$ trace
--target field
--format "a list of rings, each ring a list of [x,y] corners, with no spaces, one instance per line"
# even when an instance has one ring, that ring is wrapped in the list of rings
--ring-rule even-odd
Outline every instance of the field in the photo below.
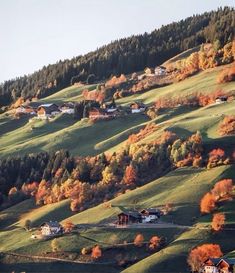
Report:
[[[34,231],[26,231],[24,227],[26,219],[30,219],[34,228],[47,221],[56,220],[62,223],[69,220],[80,227],[77,233],[59,237],[58,241],[62,251],[79,256],[83,247],[91,248],[96,244],[100,245],[104,254],[99,263],[95,264],[96,272],[114,273],[119,272],[131,273],[170,272],[186,272],[188,269],[186,261],[189,250],[196,245],[208,242],[219,243],[225,255],[235,257],[234,242],[230,239],[235,236],[234,225],[235,227],[234,201],[223,202],[217,210],[225,213],[226,219],[226,226],[232,229],[220,234],[213,234],[210,229],[211,216],[202,216],[199,210],[199,203],[202,196],[211,189],[216,182],[224,178],[235,178],[234,165],[227,165],[211,169],[187,167],[172,170],[165,175],[145,185],[110,200],[111,207],[105,207],[103,203],[79,213],[71,212],[68,200],[44,206],[36,206],[33,199],[29,199],[0,212],[0,252],[12,252],[21,254],[44,255],[51,251],[51,240],[40,241],[31,239],[31,235]],[[27,118],[15,119],[8,113],[0,115],[1,134],[0,139],[0,158],[42,151],[53,151],[61,149],[68,149],[72,155],[96,155],[106,151],[114,152],[126,145],[126,141],[129,135],[138,131],[150,122],[155,122],[159,128],[141,141],[146,143],[157,139],[165,129],[174,132],[180,137],[185,138],[200,130],[206,152],[214,148],[222,147],[230,153],[234,144],[235,136],[221,137],[218,133],[218,125],[225,115],[234,115],[235,101],[226,103],[200,107],[180,106],[162,111],[155,119],[151,121],[145,114],[134,114],[108,121],[92,122],[88,120],[77,121],[68,115],[60,115],[48,122],[36,120],[31,121]],[[154,89],[144,93],[118,99],[116,104],[124,106],[135,100],[141,101],[150,105],[163,96],[169,98],[180,97],[197,93],[208,93],[220,89],[226,92],[235,90],[235,82],[217,85],[216,80],[217,76],[223,68],[219,67],[202,72],[183,81],[165,87]],[[116,221],[119,213],[124,210],[163,206],[167,203],[173,203],[173,211],[168,215],[162,217],[162,222],[171,225],[167,227],[117,229],[108,225]],[[4,265],[0,265],[0,271],[29,271],[35,272],[46,267],[47,272],[68,272],[94,272],[94,264],[84,264],[59,263],[18,258],[3,257]],[[85,88],[94,89],[95,85],[80,87],[68,87],[42,100],[42,102],[62,103],[68,101],[78,101],[82,99],[82,92]],[[140,231],[143,235],[146,242],[154,235],[166,238],[166,246],[155,253],[148,252],[145,247],[138,248],[132,244],[135,237]],[[116,265],[122,260],[132,261],[124,266]],[[131,244],[124,247],[124,242]],[[182,59],[185,55],[175,57]]]

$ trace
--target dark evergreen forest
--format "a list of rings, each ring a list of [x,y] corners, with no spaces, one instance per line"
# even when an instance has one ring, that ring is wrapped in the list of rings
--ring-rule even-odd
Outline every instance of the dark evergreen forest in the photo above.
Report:
[[[132,72],[141,70],[148,66],[152,67],[159,64],[183,51],[206,42],[213,42],[217,41],[222,46],[228,42],[233,40],[235,32],[235,12],[234,8],[225,7],[211,12],[207,12],[201,15],[195,15],[179,22],[175,22],[157,29],[150,33],[145,33],[142,35],[137,35],[115,41],[83,56],[78,56],[71,59],[57,62],[56,64],[45,66],[40,70],[30,75],[6,81],[0,85],[0,107],[4,105],[8,105],[19,97],[28,98],[36,97],[41,98],[53,93],[71,84],[81,81],[99,81],[114,75],[127,74]]]

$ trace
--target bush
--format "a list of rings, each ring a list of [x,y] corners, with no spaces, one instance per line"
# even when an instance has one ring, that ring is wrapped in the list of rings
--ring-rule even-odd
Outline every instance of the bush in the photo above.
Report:
[[[222,71],[219,75],[217,79],[217,83],[223,83],[230,82],[235,80],[235,64],[232,64],[234,65],[229,68]]]

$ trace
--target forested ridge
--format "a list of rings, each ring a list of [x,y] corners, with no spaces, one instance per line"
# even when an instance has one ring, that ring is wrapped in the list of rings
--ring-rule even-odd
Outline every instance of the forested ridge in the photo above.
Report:
[[[217,42],[222,46],[234,38],[235,28],[235,12],[234,8],[224,7],[226,8],[219,8],[217,11],[207,12],[201,15],[195,15],[179,22],[175,22],[155,30],[149,34],[137,35],[115,41],[83,56],[78,56],[71,59],[57,62],[56,64],[45,66],[40,70],[30,75],[6,81],[0,85],[0,106],[7,105],[14,101],[19,97],[27,98],[36,97],[41,98],[53,93],[71,84],[81,81],[86,81],[90,79],[102,80],[113,75],[125,74],[141,70],[148,66],[152,67],[159,64],[183,51],[206,42]],[[95,75],[92,77],[88,76]]]

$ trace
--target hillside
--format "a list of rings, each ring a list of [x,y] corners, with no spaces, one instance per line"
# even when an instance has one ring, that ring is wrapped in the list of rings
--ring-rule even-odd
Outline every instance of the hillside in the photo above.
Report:
[[[18,120],[13,119],[11,115],[1,114],[0,121],[3,134],[0,137],[1,146],[0,148],[1,156],[16,155],[21,155],[27,153],[45,151],[50,151],[62,148],[70,150],[74,155],[78,154],[83,155],[96,155],[110,149],[114,152],[114,148],[123,145],[123,141],[132,133],[137,131],[147,123],[149,119],[141,114],[133,115],[106,122],[97,122],[94,125],[86,121],[76,121],[70,116],[63,115],[59,116],[48,123],[45,121],[36,121],[29,123],[27,118]],[[115,102],[119,105],[125,106],[136,100],[141,101],[148,105],[152,104],[162,97],[169,97],[173,98],[178,96],[182,97],[197,93],[210,93],[216,90],[222,90],[225,92],[233,91],[235,88],[234,82],[223,84],[217,84],[216,79],[224,66],[204,71],[181,82],[176,83],[172,85],[151,90],[142,94],[138,94],[119,99]],[[207,120],[212,128],[211,119],[219,121],[219,117],[210,117],[217,108],[219,114],[223,108],[223,114],[231,114],[230,109],[222,105],[218,105],[207,109],[182,108],[173,110],[165,114],[159,115],[155,121],[157,124],[161,124],[163,129],[168,128],[170,123],[185,119],[186,112],[188,111],[187,126],[193,128],[189,132],[194,132],[198,130],[203,130],[204,124],[200,122],[196,124],[200,116]],[[68,101],[78,101],[82,99],[81,95],[81,91],[86,88],[69,87],[57,93],[42,100],[42,103],[62,103]],[[88,87],[91,91],[95,86]],[[95,140],[93,136],[94,131],[96,135]],[[194,114],[189,113],[195,110]],[[192,120],[190,114],[194,117]]]
[[[234,98],[235,82],[217,83],[218,75],[232,67],[234,63],[198,71],[186,79],[161,87],[153,88],[131,95],[117,98],[115,102],[123,114],[110,119],[94,120],[88,117],[77,120],[73,115],[59,114],[53,118],[42,120],[27,115],[17,116],[10,110],[0,115],[1,134],[0,139],[0,205],[5,205],[0,212],[0,272],[19,270],[36,272],[47,268],[45,272],[95,272],[106,272],[110,273],[123,272],[127,273],[174,272],[189,272],[187,261],[188,254],[193,247],[206,243],[216,243],[220,245],[224,255],[230,257],[235,257],[234,242],[230,239],[235,236],[234,190],[217,202],[215,212],[225,213],[225,229],[217,233],[211,231],[212,213],[204,214],[200,212],[200,201],[205,194],[211,191],[215,184],[223,179],[235,179],[233,151],[235,136],[233,132],[229,135],[220,135],[218,128],[224,117],[234,115],[235,102]],[[97,84],[78,86],[72,85],[37,101],[40,104],[62,104],[66,102],[80,102],[84,100],[83,91],[93,92],[97,88]],[[158,208],[165,212],[167,205],[172,208],[162,215],[158,223],[117,225],[119,213],[150,208]],[[56,236],[34,239],[30,236],[38,235],[41,224],[56,220],[65,226],[67,222],[75,225],[74,230]],[[229,98],[227,102],[215,103],[215,98],[204,105],[184,103],[184,99],[210,96],[219,90]],[[148,111],[155,107],[156,103],[164,99],[183,102],[156,109],[154,117],[150,119]],[[134,114],[128,107],[134,101],[141,102],[148,106],[147,111]],[[209,165],[212,156],[207,153],[219,148],[223,155],[213,164]],[[148,242],[154,236],[161,237],[160,246],[151,251]],[[187,57],[196,49],[194,48],[171,59],[168,63]],[[102,253],[101,257],[91,257],[95,245],[100,246]],[[143,236],[143,242],[138,245],[133,241],[140,232]],[[26,224],[30,219],[30,229]],[[56,250],[53,246],[54,241],[57,245]]]
[[[45,97],[58,91],[76,82],[91,82],[95,80],[99,81],[107,78],[113,75],[118,75],[122,73],[128,74],[136,71],[140,71],[147,67],[152,67],[160,64],[177,54],[208,41],[212,43],[219,41],[222,46],[231,41],[234,36],[234,8],[224,7],[226,8],[219,8],[217,11],[207,12],[201,15],[195,15],[176,23],[172,23],[155,30],[148,34],[137,35],[115,41],[83,56],[77,56],[70,60],[59,61],[55,64],[46,66],[30,75],[7,81],[0,85],[0,107],[4,105],[8,105],[19,97],[28,98],[36,97],[40,98]]]

